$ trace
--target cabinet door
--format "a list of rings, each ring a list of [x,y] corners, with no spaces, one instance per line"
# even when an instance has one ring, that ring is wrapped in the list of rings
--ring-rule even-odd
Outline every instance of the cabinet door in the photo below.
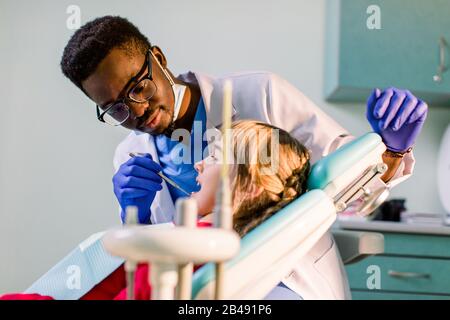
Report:
[[[328,0],[327,26],[326,97],[332,101],[364,101],[373,87],[385,88],[391,86],[407,88],[431,104],[439,104],[450,105],[450,70],[443,73],[441,82],[437,82],[432,78],[437,73],[440,62],[439,42],[441,37],[445,38],[448,46],[444,48],[445,61],[448,67],[450,63],[450,1],[446,0],[340,0]],[[380,29],[370,29],[367,25],[367,20],[376,13],[372,11],[366,12],[371,4],[379,7]]]
[[[380,255],[365,259],[360,262],[346,266],[350,287],[353,290],[366,291],[373,288],[374,283],[378,286],[371,292],[399,292],[425,295],[430,294],[450,296],[450,279],[448,275],[450,271],[450,259],[434,259],[400,256],[386,256]]]

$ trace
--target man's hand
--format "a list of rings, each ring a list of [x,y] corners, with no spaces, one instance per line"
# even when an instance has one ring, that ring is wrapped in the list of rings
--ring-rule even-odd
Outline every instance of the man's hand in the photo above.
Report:
[[[114,192],[119,202],[122,209],[121,217],[124,224],[125,222],[125,214],[127,206],[136,206],[138,210],[139,223],[150,223],[150,207],[157,191],[162,189],[162,178],[157,173],[162,170],[159,164],[153,161],[150,154],[131,158],[121,166],[113,178]]]
[[[418,99],[407,90],[403,90],[394,88],[389,88],[382,92],[378,89],[374,89],[367,102],[367,118],[374,131],[380,135],[388,150],[396,152],[406,152],[414,143],[421,130],[427,116],[428,108],[426,103]]]

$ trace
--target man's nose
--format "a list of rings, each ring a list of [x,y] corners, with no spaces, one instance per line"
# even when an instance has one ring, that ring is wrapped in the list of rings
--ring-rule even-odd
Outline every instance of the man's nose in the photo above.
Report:
[[[141,118],[149,108],[150,107],[148,102],[144,103],[137,103],[129,102],[128,105],[132,114],[135,118]]]

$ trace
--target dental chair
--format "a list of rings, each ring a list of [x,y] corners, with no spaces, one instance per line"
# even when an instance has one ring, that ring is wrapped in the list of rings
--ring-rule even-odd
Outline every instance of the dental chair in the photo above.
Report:
[[[144,226],[126,226],[122,228],[108,231],[103,237],[104,248],[112,255],[124,259],[133,265],[139,262],[151,262],[152,299],[263,299],[295,265],[333,225],[339,213],[351,207],[361,215],[368,215],[387,198],[389,188],[380,178],[387,169],[381,158],[386,147],[376,133],[368,133],[343,146],[336,151],[317,162],[312,168],[308,183],[309,191],[288,205],[240,239],[234,231],[217,228],[205,228],[199,229],[195,227],[196,207],[192,200],[181,200],[177,205],[177,226],[170,228],[156,228],[150,229]],[[344,263],[353,263],[367,256],[382,253],[384,249],[384,240],[381,234],[370,232],[358,232],[334,230],[334,236]],[[193,264],[205,264],[193,273]]]
[[[376,133],[368,133],[343,146],[319,161],[312,167],[308,183],[308,192],[295,200],[240,239],[234,231],[217,228],[196,228],[197,211],[195,200],[187,199],[177,202],[176,227],[172,224],[148,225],[129,225],[92,235],[32,285],[24,293],[38,293],[60,299],[78,299],[125,262],[129,285],[128,292],[133,292],[131,279],[137,262],[151,262],[152,299],[263,299],[327,231],[331,229],[344,264],[356,262],[370,255],[384,252],[384,240],[381,234],[370,232],[342,231],[333,227],[338,214],[350,207],[361,215],[368,215],[387,198],[389,188],[380,178],[387,168],[381,159],[386,147]],[[205,264],[194,273],[193,273],[193,264]]]

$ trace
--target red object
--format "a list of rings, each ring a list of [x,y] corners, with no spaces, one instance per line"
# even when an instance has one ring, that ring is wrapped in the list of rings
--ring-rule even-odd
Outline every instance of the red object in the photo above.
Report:
[[[44,296],[37,294],[22,294],[19,293],[15,294],[7,294],[0,296],[0,300],[54,300],[52,297],[48,296]]]
[[[147,264],[140,264],[137,269],[135,275],[134,298],[136,300],[149,300],[151,296],[151,286],[149,283],[149,272],[150,266]],[[122,286],[119,291],[114,298],[114,300],[127,300],[127,290],[125,286]]]

